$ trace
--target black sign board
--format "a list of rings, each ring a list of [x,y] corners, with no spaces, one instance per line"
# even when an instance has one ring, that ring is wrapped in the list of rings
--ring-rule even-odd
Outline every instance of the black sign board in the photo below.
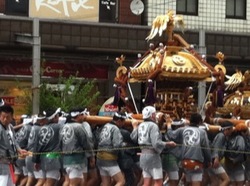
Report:
[[[117,17],[116,13],[118,5],[118,1],[116,0],[100,0],[99,3],[99,22],[108,22],[113,23],[117,22]]]
[[[5,0],[5,14],[8,15],[13,15],[28,16],[29,8],[29,0]]]

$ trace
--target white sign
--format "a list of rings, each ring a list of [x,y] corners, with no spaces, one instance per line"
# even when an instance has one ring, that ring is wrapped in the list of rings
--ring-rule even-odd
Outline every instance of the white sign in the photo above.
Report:
[[[85,20],[98,21],[99,4],[99,0],[31,0],[29,5],[29,16],[31,17],[48,18],[57,19],[55,18],[64,19],[70,19]]]

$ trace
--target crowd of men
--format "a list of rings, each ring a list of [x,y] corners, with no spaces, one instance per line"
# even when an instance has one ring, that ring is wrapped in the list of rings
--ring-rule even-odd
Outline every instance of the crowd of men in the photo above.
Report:
[[[124,126],[125,122],[128,118],[126,114],[122,112],[114,113],[112,120],[102,125],[91,125],[85,120],[89,113],[86,108],[72,108],[64,121],[59,120],[62,112],[58,109],[44,111],[28,122],[23,122],[19,125],[13,125],[13,108],[8,105],[1,105],[0,110],[0,186],[7,186],[19,185],[24,186],[105,186],[141,186],[157,186],[168,185],[172,186],[185,185],[199,186],[204,185],[230,185],[241,186],[249,184],[250,176],[250,135],[249,128],[244,124],[233,125],[230,121],[226,121],[221,124],[221,131],[212,135],[202,127],[203,123],[201,115],[193,112],[189,120],[173,120],[169,117],[161,128],[157,125],[158,116],[156,110],[153,106],[147,106],[142,109],[143,122],[131,118],[132,130]]]

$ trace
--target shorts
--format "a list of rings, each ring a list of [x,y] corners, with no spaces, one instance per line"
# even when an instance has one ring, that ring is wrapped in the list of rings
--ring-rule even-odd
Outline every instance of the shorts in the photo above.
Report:
[[[51,178],[52,179],[59,180],[61,176],[60,171],[58,170],[48,170],[50,171],[45,171],[45,174],[46,178]]]
[[[15,166],[15,174],[18,175],[22,175],[27,176],[28,175],[28,171],[26,167],[24,166],[18,167],[20,166]]]
[[[171,172],[167,172],[168,176],[170,180],[179,180],[179,172],[177,171],[169,171]]]
[[[119,168],[118,164],[114,166],[98,166],[99,170],[101,176],[111,176],[111,177],[115,175],[120,172],[121,172],[120,167]]]
[[[28,175],[27,173],[28,177],[35,177],[34,172],[29,172],[28,170]]]
[[[26,168],[27,168],[27,172],[29,177],[35,177],[34,172],[34,163],[32,161],[32,157],[31,156],[27,156],[25,160]]]
[[[50,170],[48,171],[40,170],[38,171],[34,171],[35,178],[38,179],[49,178],[57,180],[59,180],[61,175],[59,170]]]
[[[228,172],[228,175],[231,181],[235,181],[238,182],[246,180],[245,179],[245,174],[244,170],[238,170],[236,171],[232,171]]]
[[[201,182],[203,178],[203,171],[201,170],[190,170],[184,169],[185,175],[186,173],[186,178],[187,182],[192,182],[197,181]]]
[[[234,164],[229,159],[225,159],[225,169],[231,181],[244,181],[245,179],[245,172],[244,167],[242,163],[238,163]]]
[[[80,178],[82,179],[83,177],[83,169],[79,167],[68,167],[66,168],[65,169],[65,170],[67,174],[69,177],[69,179]]]
[[[218,175],[223,173],[227,173],[226,172],[223,166],[221,165],[220,164],[218,168],[208,168],[208,173],[210,176],[213,175]]]
[[[25,160],[25,162],[28,172],[33,172],[34,170],[34,163],[32,161],[32,157],[31,156],[27,156]]]
[[[146,170],[144,168],[142,174],[144,178],[152,178],[156,180],[157,179],[162,179],[163,177],[163,173],[162,168],[152,168],[154,169]]]
[[[37,171],[32,172],[34,173],[34,177],[37,179],[42,179],[46,178],[45,175],[45,173],[41,170]]]

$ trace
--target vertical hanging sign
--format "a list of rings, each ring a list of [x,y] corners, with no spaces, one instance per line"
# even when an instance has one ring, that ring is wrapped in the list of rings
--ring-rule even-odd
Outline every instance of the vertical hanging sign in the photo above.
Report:
[[[29,0],[5,0],[5,14],[8,15],[15,15],[24,16],[28,16],[29,4]]]
[[[117,19],[117,6],[118,8],[117,1],[115,0],[100,0],[99,3],[99,22],[105,22],[114,23],[118,21],[116,21]]]

